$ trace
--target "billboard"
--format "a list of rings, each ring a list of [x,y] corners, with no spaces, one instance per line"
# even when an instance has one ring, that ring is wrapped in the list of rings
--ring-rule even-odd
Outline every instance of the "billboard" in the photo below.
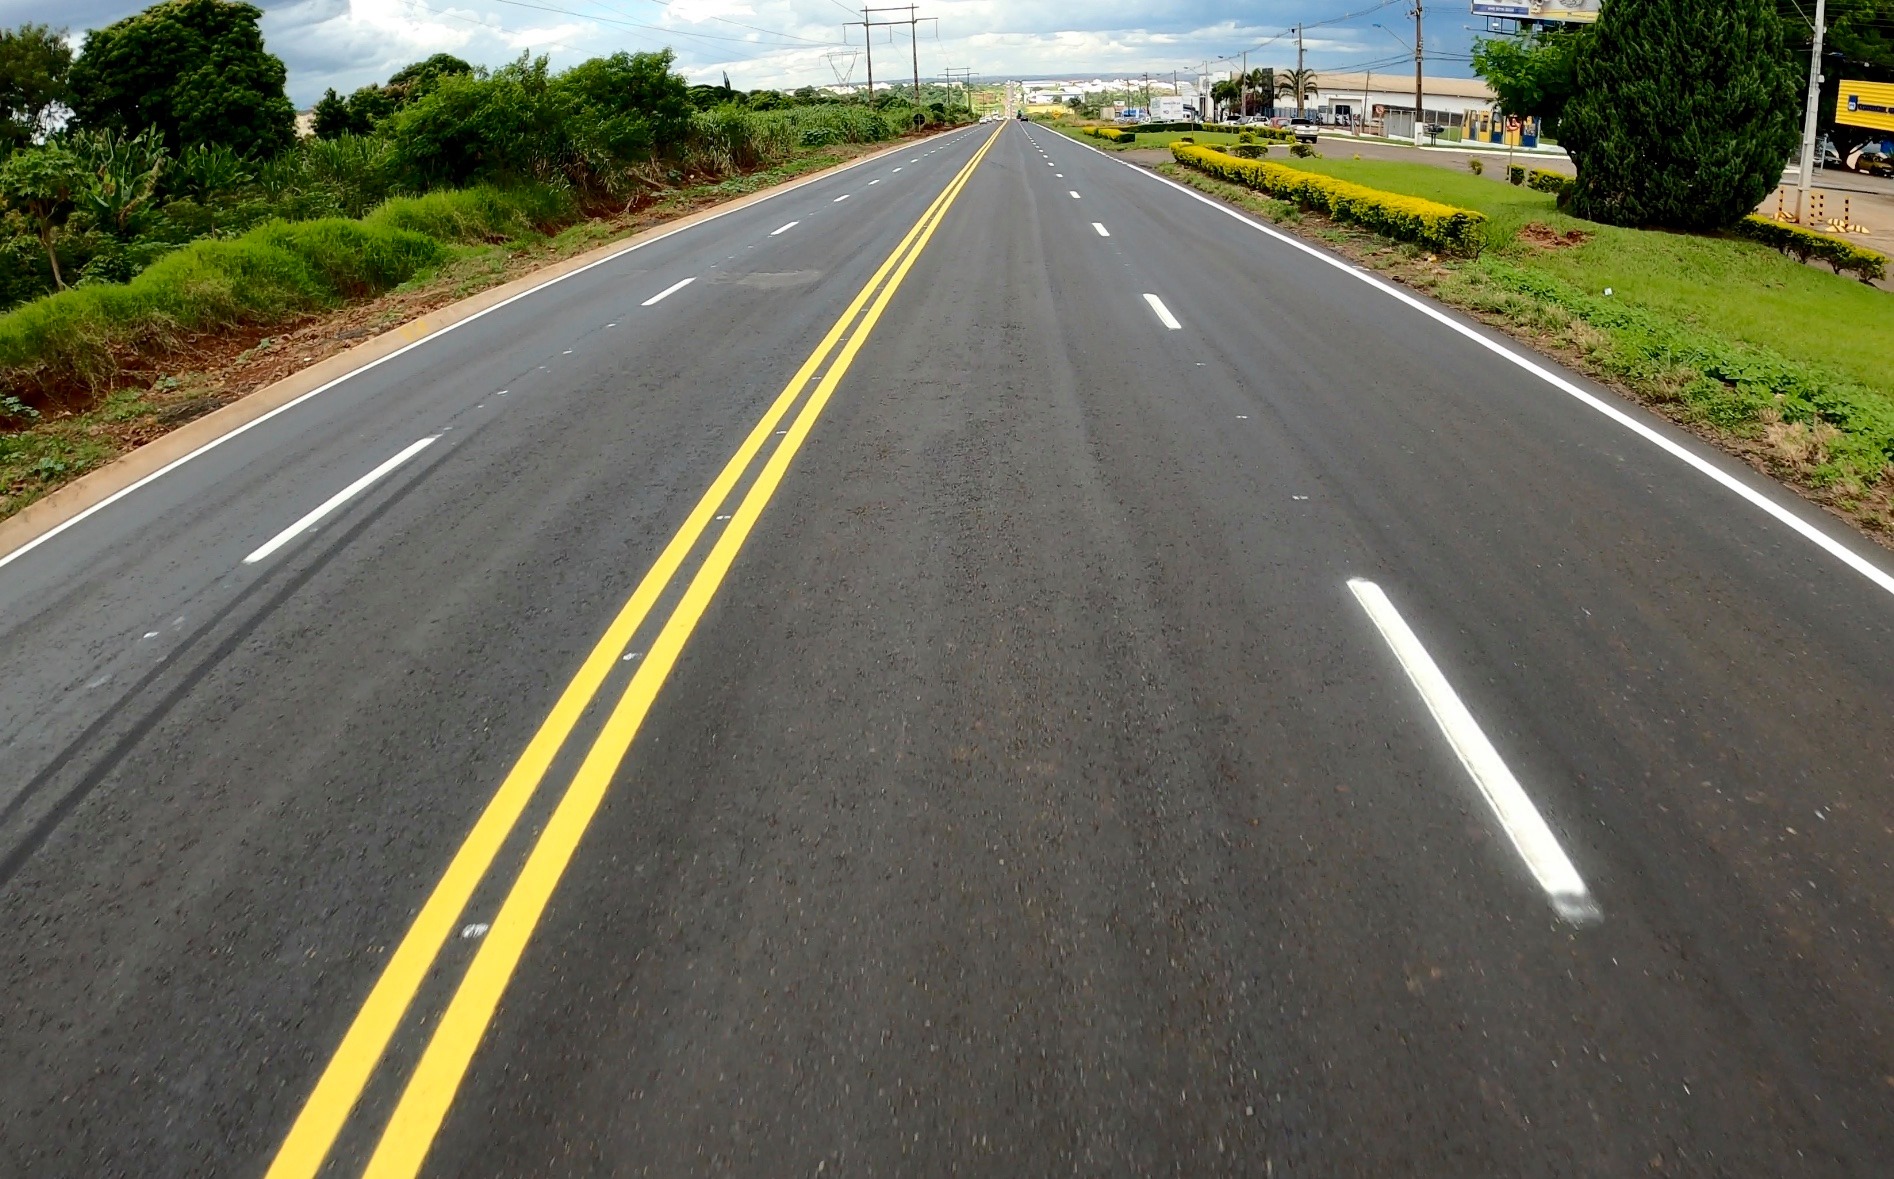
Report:
[[[1546,22],[1592,23],[1598,19],[1601,0],[1472,0],[1472,15]]]
[[[1862,82],[1844,79],[1841,83],[1835,119],[1837,123],[1849,126],[1889,131],[1894,131],[1894,83]]]

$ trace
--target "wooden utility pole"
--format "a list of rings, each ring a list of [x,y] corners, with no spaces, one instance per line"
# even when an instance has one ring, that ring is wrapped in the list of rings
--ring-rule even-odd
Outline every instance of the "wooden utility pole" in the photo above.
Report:
[[[1415,143],[1417,147],[1421,144],[1424,121],[1423,44],[1422,16],[1423,10],[1421,0],[1415,0],[1413,13],[1416,24],[1415,53]]]
[[[1247,51],[1243,51],[1240,80],[1240,102],[1239,115],[1246,118],[1248,114],[1247,105],[1247,97],[1249,82],[1249,72],[1247,66]]]

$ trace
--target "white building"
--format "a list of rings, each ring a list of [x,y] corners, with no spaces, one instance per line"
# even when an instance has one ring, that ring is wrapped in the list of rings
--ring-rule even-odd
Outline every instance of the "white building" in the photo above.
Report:
[[[1317,93],[1306,102],[1310,117],[1325,123],[1353,126],[1365,113],[1368,131],[1400,138],[1412,138],[1414,118],[1414,78],[1411,70],[1376,73],[1317,71]],[[1422,77],[1424,122],[1447,127],[1462,128],[1493,111],[1496,97],[1486,83],[1478,79]],[[1293,99],[1277,99],[1278,114],[1294,108]]]

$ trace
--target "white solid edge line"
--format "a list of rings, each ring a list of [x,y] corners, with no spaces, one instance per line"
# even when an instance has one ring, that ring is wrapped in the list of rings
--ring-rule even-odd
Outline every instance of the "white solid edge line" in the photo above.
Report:
[[[800,224],[800,220],[795,220],[790,222],[771,232],[770,236],[776,236],[784,233]]]
[[[209,441],[89,506],[0,557],[0,569],[87,519],[208,452],[350,380],[475,321],[566,280],[683,233],[826,179],[821,177],[766,192],[743,206],[714,212],[691,224],[674,227],[642,241],[632,243],[592,262],[554,276],[365,363]],[[841,166],[834,175],[874,161],[874,157],[865,157]]]
[[[419,440],[332,496],[244,558],[244,564],[255,564],[268,558],[285,545],[307,531],[348,501],[411,459],[438,439],[439,434]]]
[[[1181,330],[1182,326],[1157,295],[1150,293],[1145,293],[1143,297],[1151,307],[1163,324],[1170,330]]]
[[[1094,222],[1093,227],[1101,237],[1110,237],[1111,235],[1107,228],[1101,223]]]
[[[697,276],[692,276],[676,283],[643,302],[641,306],[650,307],[655,305],[695,282]]]
[[[1532,801],[1434,661],[1382,589],[1370,580],[1350,579],[1347,586],[1387,642],[1523,860],[1561,918],[1577,926],[1601,921],[1602,913],[1583,880]]]
[[[1457,321],[1440,310],[1337,257],[1272,228],[1168,178],[1142,169],[1085,144],[1078,144],[1148,178],[1168,186],[1389,295],[1489,351],[1537,377],[1685,463],[1779,521],[1886,592],[1894,596],[1894,573],[1884,570],[1789,509],[1670,438],[1510,348]]]

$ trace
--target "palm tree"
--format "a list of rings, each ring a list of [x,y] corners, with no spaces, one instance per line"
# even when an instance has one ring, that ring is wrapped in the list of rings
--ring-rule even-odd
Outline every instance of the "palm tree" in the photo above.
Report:
[[[1306,69],[1291,69],[1276,76],[1276,92],[1278,96],[1295,98],[1298,118],[1304,115],[1306,98],[1317,96],[1319,92],[1319,83],[1315,71]]]

